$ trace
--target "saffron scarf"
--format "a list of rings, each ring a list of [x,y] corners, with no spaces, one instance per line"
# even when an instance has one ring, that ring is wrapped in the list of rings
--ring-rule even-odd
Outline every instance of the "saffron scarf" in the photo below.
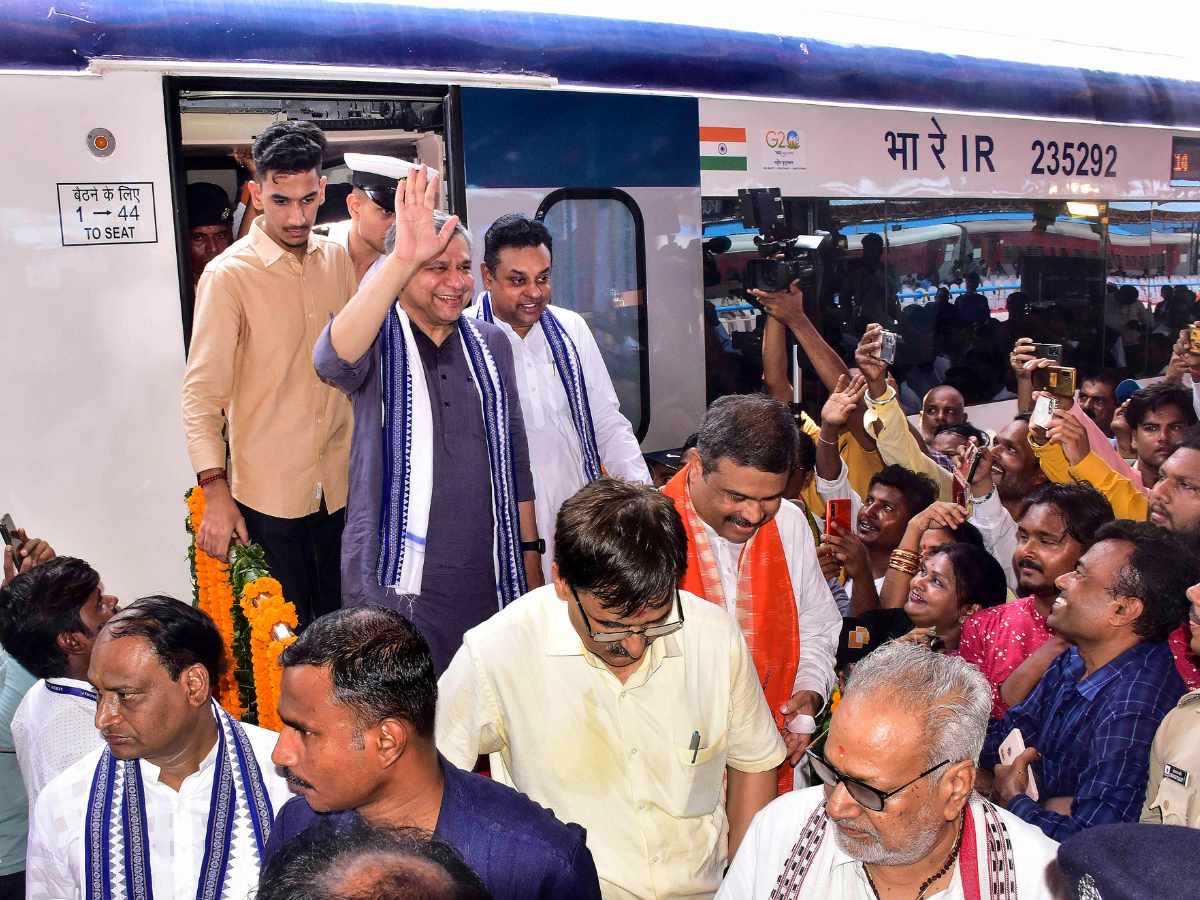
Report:
[[[755,533],[743,547],[739,558],[735,604],[737,620],[747,644],[768,704],[779,728],[786,727],[780,708],[792,695],[800,654],[798,614],[790,575],[777,523],[773,518]],[[689,463],[674,476],[662,490],[674,503],[688,534],[688,561],[681,588],[720,606],[727,604],[717,561],[701,519],[692,504],[688,478],[696,463]],[[785,763],[779,769],[779,791],[784,793],[792,787],[793,769]]]

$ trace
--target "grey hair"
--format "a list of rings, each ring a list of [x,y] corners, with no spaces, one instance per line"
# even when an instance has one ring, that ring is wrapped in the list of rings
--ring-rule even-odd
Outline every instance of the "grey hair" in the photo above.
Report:
[[[455,236],[463,238],[467,244],[469,249],[473,249],[473,238],[469,230],[460,221],[456,225],[454,232]],[[450,218],[450,214],[434,209],[432,216],[434,228],[440,230]],[[385,237],[385,252],[390,254],[393,250],[395,245],[395,225],[394,221],[389,227]]]
[[[847,685],[845,697],[872,696],[886,697],[887,702],[923,718],[922,730],[927,752],[927,766],[934,766],[945,760],[956,762],[968,759],[977,764],[984,743],[992,706],[991,687],[983,674],[964,659],[940,654],[913,643],[892,641],[875,650],[856,665]]]
[[[782,402],[761,394],[724,396],[714,401],[706,412],[696,444],[704,474],[708,474],[715,470],[721,458],[729,458],[736,464],[772,474],[782,474],[791,472],[799,443],[799,433],[789,410]]]

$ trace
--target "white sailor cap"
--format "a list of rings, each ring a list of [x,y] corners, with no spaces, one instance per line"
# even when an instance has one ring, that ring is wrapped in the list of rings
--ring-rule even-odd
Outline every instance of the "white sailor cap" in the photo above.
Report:
[[[395,157],[353,153],[345,153],[343,159],[352,172],[351,183],[362,190],[378,205],[389,212],[394,212],[394,196],[398,183],[412,172],[420,168],[419,164],[412,163]],[[437,174],[435,170],[429,169],[430,174]]]

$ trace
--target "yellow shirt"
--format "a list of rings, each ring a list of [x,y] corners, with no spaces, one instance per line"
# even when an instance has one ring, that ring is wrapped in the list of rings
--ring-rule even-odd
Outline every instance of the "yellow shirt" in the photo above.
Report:
[[[784,760],[785,750],[738,626],[724,607],[680,591],[685,624],[680,631],[655,641],[624,684],[584,647],[552,585],[536,589],[465,634],[463,645],[440,680],[436,730],[437,748],[454,764],[470,769],[480,753],[490,754],[492,776],[554,811],[560,820],[584,825],[606,899],[713,897],[728,861],[724,785],[726,767],[750,773],[772,770]],[[698,731],[698,751],[690,749]]]
[[[313,363],[313,350],[321,331],[357,290],[353,265],[345,248],[326,238],[311,235],[303,260],[274,242],[256,220],[248,234],[207,265],[197,287],[195,322],[183,387],[182,412],[189,456],[195,472],[226,467],[226,427],[231,460],[230,487],[234,497],[260,513],[282,518],[299,518],[318,511],[323,493],[329,513],[345,507],[353,416],[347,395],[317,378]]]
[[[849,484],[861,498],[867,496],[871,479],[885,466],[877,450],[866,450],[850,432],[846,430],[839,438],[839,454],[847,466]],[[799,497],[815,515],[824,516],[825,505],[817,490],[816,479],[812,477]],[[801,413],[801,430],[815,441],[819,440],[820,426],[806,413]]]
[[[889,386],[883,397],[876,401],[865,395],[868,409],[864,416],[864,426],[875,435],[879,455],[886,464],[896,464],[929,478],[938,486],[939,500],[953,501],[953,475],[923,452],[920,445],[909,429],[909,424],[898,402],[895,389]],[[880,422],[881,427],[876,434],[870,427],[874,421]],[[861,492],[860,496],[866,497],[866,492]]]
[[[1059,443],[1048,443],[1039,446],[1030,441],[1031,445],[1042,469],[1047,478],[1058,483],[1089,483],[1107,498],[1117,519],[1146,520],[1149,512],[1149,502],[1147,494],[1139,489],[1128,479],[1118,473],[1096,454],[1091,451],[1076,465],[1069,465]]]

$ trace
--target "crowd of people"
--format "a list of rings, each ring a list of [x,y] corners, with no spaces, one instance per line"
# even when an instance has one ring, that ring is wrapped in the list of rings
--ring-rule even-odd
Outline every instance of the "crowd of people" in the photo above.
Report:
[[[206,505],[197,547],[223,560],[234,542],[257,542],[300,617],[299,637],[280,656],[279,734],[239,721],[213,699],[229,655],[214,621],[191,604],[156,594],[121,604],[92,566],[20,531],[6,550],[0,602],[0,898],[498,898],[1004,898],[1193,896],[1188,868],[1138,848],[1200,849],[1200,793],[1191,778],[1200,737],[1200,429],[1200,355],[1182,330],[1165,379],[1120,400],[1109,372],[1088,373],[1040,419],[1037,344],[1016,335],[1007,363],[1017,386],[1017,415],[994,433],[973,426],[957,389],[935,385],[910,425],[884,353],[882,324],[866,321],[850,366],[806,316],[800,288],[756,295],[767,314],[763,391],[717,398],[665,478],[653,480],[584,317],[551,303],[553,239],[541,222],[513,213],[486,229],[476,296],[470,232],[438,210],[438,175],[395,158],[350,155],[349,221],[326,237],[312,233],[324,192],[324,135],[311,123],[283,122],[257,137],[249,202],[261,212],[218,254],[207,231],[197,238],[196,314],[181,404],[188,449]],[[819,416],[793,415],[784,351],[789,331],[829,393]]]

